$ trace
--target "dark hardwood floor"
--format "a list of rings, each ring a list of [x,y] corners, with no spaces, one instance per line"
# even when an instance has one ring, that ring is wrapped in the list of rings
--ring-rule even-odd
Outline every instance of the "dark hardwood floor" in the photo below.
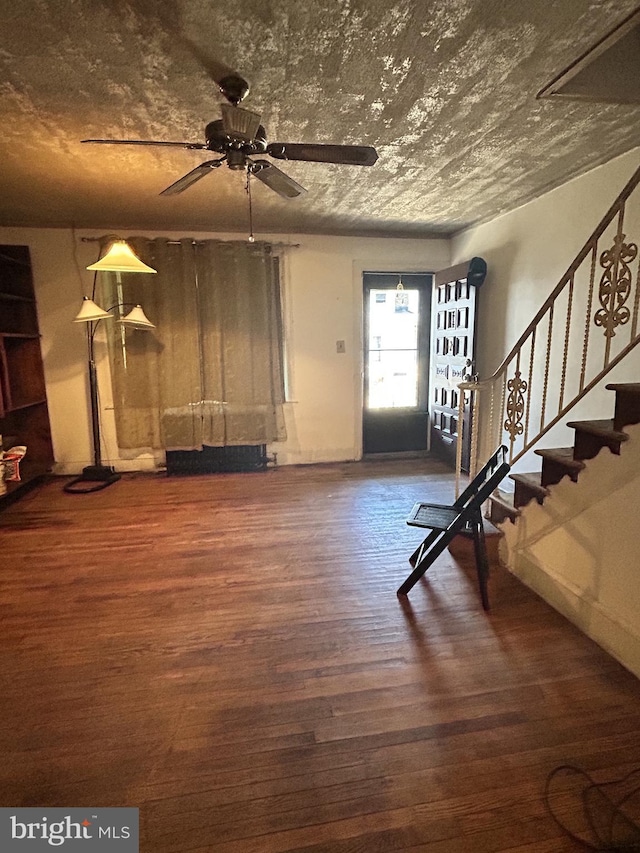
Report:
[[[422,537],[404,521],[415,499],[450,500],[453,476],[428,459],[278,468],[265,473],[173,478],[131,475],[96,495],[67,495],[56,479],[0,514],[2,581],[0,645],[2,651],[0,801],[1,806],[139,806],[143,853],[384,853],[388,851],[557,853],[578,850],[546,812],[542,796],[546,775],[560,763],[577,763],[603,782],[640,766],[640,682],[505,571],[494,571],[490,583],[491,613],[482,611],[472,566],[443,555],[402,607],[394,591],[410,570],[406,560]]]

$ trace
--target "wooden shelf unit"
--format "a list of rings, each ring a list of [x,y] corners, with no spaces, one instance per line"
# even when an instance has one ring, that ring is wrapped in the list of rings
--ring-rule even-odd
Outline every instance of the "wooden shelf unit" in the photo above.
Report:
[[[5,451],[15,445],[26,445],[27,453],[20,465],[21,481],[7,483],[7,492],[0,495],[0,509],[10,499],[17,497],[18,493],[34,483],[49,471],[54,462],[36,305],[28,246],[0,245],[0,433]]]

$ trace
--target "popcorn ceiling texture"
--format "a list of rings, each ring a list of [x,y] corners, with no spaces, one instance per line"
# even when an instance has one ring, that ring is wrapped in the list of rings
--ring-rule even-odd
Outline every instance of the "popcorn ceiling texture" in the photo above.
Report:
[[[373,168],[275,162],[309,191],[304,198],[286,202],[259,183],[253,191],[256,231],[411,236],[450,233],[518,206],[555,186],[640,144],[640,106],[538,101],[534,96],[550,79],[636,7],[636,0],[510,0],[313,0],[110,0],[22,0],[3,4],[0,32],[0,106],[3,117],[0,180],[0,225],[219,230],[246,230],[247,212],[244,174],[220,168],[180,196],[159,198],[162,189],[207,158],[207,152],[145,148],[82,146],[78,141],[88,137],[202,141],[205,123],[219,117],[220,94],[214,80],[233,68],[252,83],[245,107],[260,112],[270,141],[374,144],[381,158]]]

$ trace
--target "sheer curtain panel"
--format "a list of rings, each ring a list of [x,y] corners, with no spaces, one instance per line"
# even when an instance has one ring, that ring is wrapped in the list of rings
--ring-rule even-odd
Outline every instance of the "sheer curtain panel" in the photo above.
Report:
[[[173,243],[162,239],[129,238],[135,251],[159,272],[155,277],[122,274],[120,284],[114,274],[103,276],[107,304],[141,304],[156,328],[150,331],[125,329],[117,324],[109,325],[108,338],[118,445],[124,449],[190,450],[210,446],[265,444],[285,440],[281,317],[278,260],[267,243],[181,240]]]

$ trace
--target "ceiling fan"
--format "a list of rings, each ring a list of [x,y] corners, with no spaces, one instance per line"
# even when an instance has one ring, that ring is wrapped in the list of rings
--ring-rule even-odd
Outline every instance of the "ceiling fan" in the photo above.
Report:
[[[373,165],[378,158],[376,150],[371,146],[289,143],[284,142],[268,143],[265,129],[260,123],[260,115],[237,106],[248,94],[249,86],[246,80],[234,73],[222,78],[218,83],[220,90],[229,103],[221,105],[222,118],[208,123],[205,128],[205,143],[172,142],[137,140],[87,139],[83,143],[166,146],[211,151],[224,155],[218,159],[205,161],[162,191],[160,195],[174,195],[182,192],[225,162],[231,170],[245,170],[281,196],[287,198],[295,198],[307,190],[267,160],[261,158],[250,159],[256,155],[266,154],[275,159],[368,166]]]

